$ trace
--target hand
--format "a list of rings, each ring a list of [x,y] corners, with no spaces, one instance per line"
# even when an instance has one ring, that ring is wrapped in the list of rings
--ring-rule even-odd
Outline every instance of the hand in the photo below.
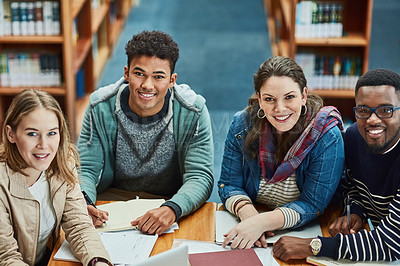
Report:
[[[138,229],[144,233],[151,234],[156,234],[160,235],[169,227],[173,224],[176,218],[175,213],[170,207],[166,206],[162,206],[162,207],[151,210],[147,212],[142,216],[131,222],[132,225],[135,226],[137,225]]]
[[[104,221],[108,221],[108,212],[97,209],[93,206],[91,205],[87,205],[87,208],[88,212],[92,219],[93,225],[96,227],[100,227],[102,226]]]
[[[257,240],[259,240],[262,246],[267,247],[267,244],[265,240],[264,232],[264,228],[262,225],[261,216],[260,214],[252,216],[241,222],[230,230],[228,233],[224,234],[225,238],[222,244],[223,247],[227,246],[232,240],[231,247],[233,249],[237,248],[240,249],[249,249],[254,245]]]
[[[313,255],[310,245],[312,238],[306,239],[288,236],[282,236],[278,241],[274,243],[273,252],[276,257],[277,258],[283,261],[287,261],[291,259],[303,259],[309,256]]]
[[[243,221],[260,213],[256,210],[256,209],[253,204],[249,204],[247,205],[246,205],[239,210],[238,214],[240,221]],[[254,244],[253,246],[262,247],[266,248],[267,246],[266,238],[265,234],[266,235],[269,237],[273,236],[275,234],[272,232],[268,231],[261,235],[261,236]]]
[[[363,225],[361,217],[356,214],[351,214],[350,217],[350,232],[349,229],[347,218],[347,216],[342,216],[337,219],[329,226],[328,230],[331,235],[331,236],[335,236],[336,234],[341,233],[345,235],[352,234],[356,233],[362,229],[363,229]]]
[[[110,265],[104,262],[97,262],[93,265],[98,266],[108,266]]]

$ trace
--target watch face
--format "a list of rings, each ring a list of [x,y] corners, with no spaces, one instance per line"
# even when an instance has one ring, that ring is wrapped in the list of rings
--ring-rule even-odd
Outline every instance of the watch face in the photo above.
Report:
[[[315,239],[311,242],[311,247],[314,249],[319,249],[321,246],[321,242],[319,240]]]

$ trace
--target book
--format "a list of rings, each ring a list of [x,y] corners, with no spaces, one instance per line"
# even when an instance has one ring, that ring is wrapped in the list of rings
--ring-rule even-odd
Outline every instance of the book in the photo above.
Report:
[[[44,1],[43,4],[43,27],[44,35],[53,35],[53,9],[52,2],[50,1]]]
[[[44,34],[43,21],[43,5],[41,1],[36,1],[34,4],[34,11],[35,29],[35,34],[38,35],[42,35]]]
[[[53,35],[58,35],[61,33],[60,16],[60,4],[58,1],[54,1],[53,3],[52,1],[52,11],[53,27],[52,25],[53,31]]]
[[[10,3],[11,17],[12,35],[19,35],[21,34],[20,27],[20,13],[19,2],[13,1]]]
[[[34,3],[32,2],[28,2],[27,5],[27,27],[28,35],[34,35],[35,33],[35,14]]]
[[[145,214],[148,211],[159,207],[166,201],[163,199],[134,199],[127,201],[119,201],[106,204],[98,206],[99,210],[107,211],[109,214],[107,223],[100,227],[96,229],[99,231],[113,231],[136,228],[131,225],[131,221]]]
[[[313,238],[318,236],[318,235],[322,236],[321,228],[317,219],[299,228],[293,229],[282,230],[274,231],[275,235],[271,237],[266,238],[267,243],[274,243],[282,236],[291,236],[305,238]],[[222,236],[235,226],[239,222],[238,218],[234,216],[234,215],[227,211],[216,211],[215,220],[216,218],[216,243],[221,245],[225,238],[226,237]]]
[[[5,35],[4,32],[4,25],[3,27],[4,21],[4,11],[3,0],[0,0],[0,36],[4,36]]]
[[[4,16],[3,24],[4,34],[5,36],[13,34],[12,33],[11,18],[11,14],[10,1],[8,0],[3,0],[3,4]]]
[[[389,262],[387,261],[361,261],[343,260],[345,259],[337,260],[332,259],[334,258],[322,257],[311,256],[306,259],[307,263],[309,263],[313,265],[322,266],[327,266],[348,265],[364,266],[381,265],[400,265],[400,261]]]
[[[209,252],[203,253],[189,254],[189,261],[192,266],[204,266],[215,265],[244,266],[248,265],[255,266],[259,265],[261,266],[263,265],[259,259],[254,249],[242,249],[240,250],[237,249],[233,250],[214,252]]]
[[[28,6],[27,2],[20,2],[19,6],[20,22],[20,27],[21,35],[28,35]]]

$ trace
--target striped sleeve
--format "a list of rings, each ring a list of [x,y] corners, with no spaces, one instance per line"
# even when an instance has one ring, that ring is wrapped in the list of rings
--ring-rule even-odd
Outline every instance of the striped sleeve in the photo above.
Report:
[[[400,194],[399,190],[389,206],[389,214],[383,219],[381,221],[375,230],[368,232],[367,230],[363,230],[355,234],[345,235],[339,234],[332,238],[321,238],[323,244],[320,254],[317,256],[328,256],[333,257],[336,259],[349,259],[355,261],[373,261],[382,260],[391,261],[400,259]]]

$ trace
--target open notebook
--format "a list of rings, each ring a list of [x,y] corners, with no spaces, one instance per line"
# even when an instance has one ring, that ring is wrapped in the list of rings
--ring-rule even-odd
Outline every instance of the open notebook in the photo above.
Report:
[[[311,256],[307,258],[307,262],[313,265],[323,266],[327,266],[348,265],[362,266],[383,265],[400,265],[400,261],[389,262],[383,261],[378,261],[364,262],[362,261],[356,262],[349,260],[335,260],[331,258]]]
[[[181,246],[174,248],[170,249],[159,254],[153,256],[149,258],[138,263],[132,264],[132,266],[155,266],[166,265],[183,266],[187,266],[189,265],[188,254],[188,246],[186,245],[181,245]]]
[[[102,226],[103,227],[95,228],[100,232],[122,230],[135,228],[131,225],[131,221],[145,214],[148,211],[159,207],[166,201],[163,199],[135,199],[127,201],[119,201],[97,206],[100,210],[107,211],[109,214],[107,223]]]
[[[267,243],[274,243],[282,236],[292,236],[304,238],[313,238],[318,236],[318,235],[322,236],[321,228],[319,224],[318,219],[304,226],[297,229],[286,230],[274,231],[275,235],[266,239]],[[240,222],[234,215],[227,211],[216,211],[215,220],[216,218],[216,243],[221,245],[224,240],[224,236],[222,236]]]

